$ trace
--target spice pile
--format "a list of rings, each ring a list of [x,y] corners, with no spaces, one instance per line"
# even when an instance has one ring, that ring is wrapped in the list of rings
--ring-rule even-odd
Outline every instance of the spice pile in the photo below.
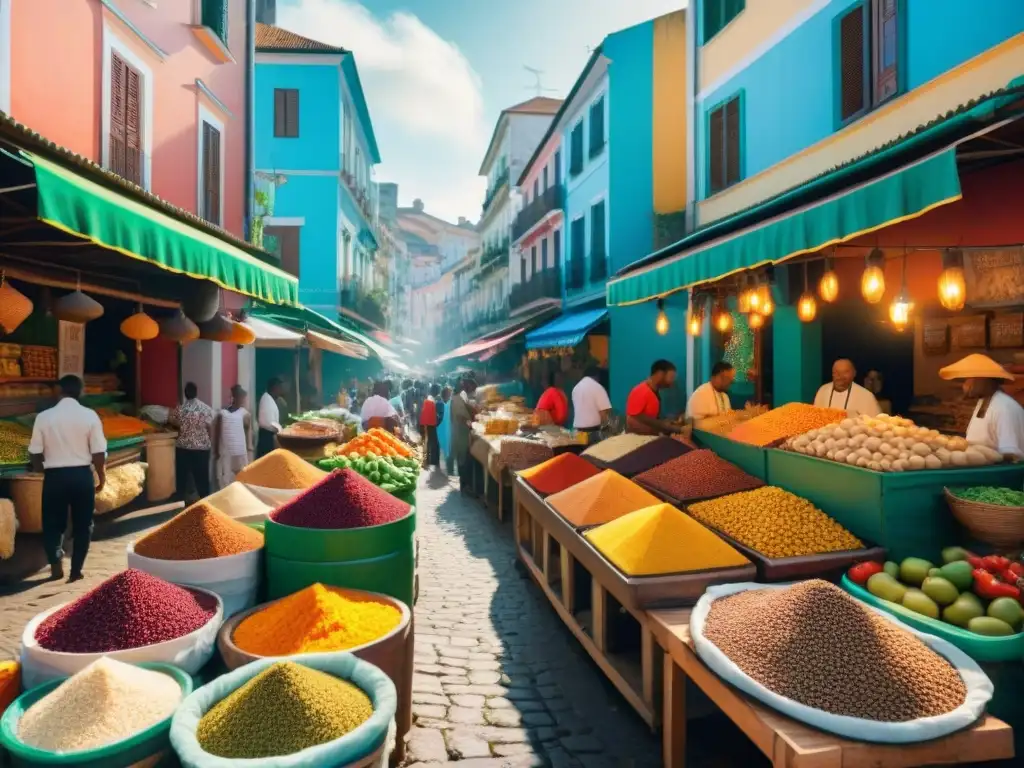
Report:
[[[100,411],[101,423],[105,438],[109,440],[117,440],[140,436],[147,433],[156,431],[156,427],[135,417],[127,416],[108,411],[104,412]]]
[[[339,739],[368,720],[373,712],[372,702],[362,690],[348,682],[293,662],[281,662],[272,665],[248,681],[209,710],[199,721],[196,733],[198,743],[206,752],[223,758],[254,759],[293,754],[312,747]]]
[[[664,436],[655,438],[616,460],[607,463],[607,467],[627,477],[632,477],[653,468],[684,455],[692,450],[690,446],[681,441]]]
[[[582,481],[599,474],[600,470],[591,463],[575,454],[569,453],[563,453],[542,463],[521,471],[518,473],[528,485],[540,494],[547,495],[557,493],[573,486]]]
[[[394,522],[409,514],[410,507],[350,469],[334,470],[321,481],[272,512],[269,519],[279,524],[303,528],[326,529],[348,529],[374,526]]]
[[[580,527],[607,523],[631,512],[661,503],[659,499],[635,483],[610,470],[605,471],[547,498],[548,504],[572,525]]]
[[[230,518],[242,518],[255,517],[268,514],[273,508],[260,499],[243,483],[236,481],[208,497],[204,501],[211,506],[221,511]]]
[[[64,753],[101,748],[129,738],[159,723],[172,715],[183,697],[179,683],[166,674],[141,668],[102,656],[78,672],[28,709],[18,722],[18,738],[27,745],[50,752]]]
[[[232,640],[238,648],[247,653],[260,656],[287,656],[296,654],[347,650],[373,641],[388,634],[400,623],[402,615],[398,608],[357,592],[335,588],[316,583],[294,594],[275,602],[245,618],[234,630]]]
[[[625,433],[604,440],[588,448],[582,455],[600,462],[607,463],[617,460],[647,443],[657,439],[656,437],[629,433]]]
[[[107,653],[145,646],[182,637],[201,628],[216,614],[217,602],[215,598],[167,582],[138,570],[128,569],[108,579],[86,594],[47,617],[36,630],[35,639],[46,650],[71,653]]]
[[[753,489],[763,486],[763,481],[750,475],[711,451],[702,449],[693,451],[655,467],[635,477],[636,481],[659,491],[676,500],[683,501],[706,499]]]
[[[902,722],[945,714],[959,707],[966,698],[966,684],[949,662],[896,624],[877,615],[832,584],[814,579],[782,589],[756,589],[714,600],[704,627],[704,636],[751,678],[775,693],[810,707],[834,714],[883,722]]]
[[[810,430],[841,422],[846,416],[846,412],[842,410],[816,407],[801,403],[789,403],[738,425],[728,435],[729,439],[759,447],[767,447]]]
[[[749,564],[749,560],[713,533],[671,505],[661,504],[627,514],[611,522],[585,532],[584,536],[601,553],[627,576],[649,576],[741,566]]]
[[[770,410],[767,406],[747,404],[743,409],[730,411],[703,419],[698,421],[695,426],[699,430],[723,436],[727,435],[738,425],[755,417],[766,413]]]
[[[283,449],[276,449],[248,465],[236,475],[236,480],[252,486],[283,490],[297,490],[306,489],[325,478],[326,474],[291,452]]]
[[[864,543],[808,501],[777,487],[766,486],[761,488],[690,505],[687,511],[701,522],[724,533],[736,541],[770,558],[782,558],[861,549]]]
[[[161,560],[191,561],[229,556],[260,549],[264,542],[260,533],[245,525],[232,519],[205,501],[200,501],[185,510],[135,543],[134,551],[141,556]]]
[[[95,494],[95,514],[104,514],[126,505],[141,495],[145,484],[147,465],[141,462],[132,462],[108,469],[106,475],[106,481],[103,489]]]
[[[540,441],[514,437],[506,437],[501,439],[497,456],[495,460],[498,465],[506,467],[511,471],[517,471],[534,466],[552,458],[553,452],[550,446]]]

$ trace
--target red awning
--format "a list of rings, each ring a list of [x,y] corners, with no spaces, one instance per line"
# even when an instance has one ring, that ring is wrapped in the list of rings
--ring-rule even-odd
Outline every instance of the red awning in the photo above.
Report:
[[[520,326],[514,330],[505,334],[496,337],[479,339],[461,346],[435,359],[433,362],[437,363],[470,355],[481,353],[498,346],[521,333],[525,330],[525,326]]]

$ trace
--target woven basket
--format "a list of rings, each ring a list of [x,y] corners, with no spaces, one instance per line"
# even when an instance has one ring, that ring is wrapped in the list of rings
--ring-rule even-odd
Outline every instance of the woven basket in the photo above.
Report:
[[[955,518],[977,539],[998,548],[1009,550],[1019,549],[1024,542],[1024,507],[1013,507],[989,504],[967,500],[956,496],[946,487],[944,491],[949,506]]]

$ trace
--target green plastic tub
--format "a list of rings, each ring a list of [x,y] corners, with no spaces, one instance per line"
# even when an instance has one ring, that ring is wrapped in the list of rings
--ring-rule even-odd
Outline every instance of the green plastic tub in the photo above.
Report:
[[[695,442],[698,446],[709,449],[722,458],[736,465],[752,476],[767,481],[767,453],[766,449],[737,442],[716,434],[695,429],[692,434]]]
[[[856,584],[845,575],[841,579],[842,588],[857,599],[894,616],[915,629],[941,638],[951,643],[979,662],[994,662],[1017,661],[1024,659],[1024,633],[1006,637],[990,637],[977,634],[951,624],[916,613],[899,604],[893,603],[874,596],[866,589]]]
[[[809,500],[857,536],[886,548],[890,559],[898,561],[910,556],[921,557],[937,562],[942,548],[967,541],[968,537],[958,526],[948,508],[943,491],[945,487],[984,485],[1021,487],[1024,482],[1024,465],[1012,464],[950,470],[930,470],[884,473],[777,449],[769,449],[767,453],[767,482]]]
[[[78,768],[125,768],[157,754],[170,749],[169,732],[173,715],[130,738],[105,747],[73,753],[57,754],[35,748],[25,744],[16,736],[19,720],[29,708],[54,690],[68,678],[60,678],[36,687],[22,694],[8,707],[0,721],[0,744],[11,754],[14,766],[62,766]],[[139,667],[166,674],[171,677],[181,686],[183,700],[193,691],[193,681],[190,676],[172,665],[161,663],[138,663]]]
[[[411,609],[414,603],[415,559],[414,547],[410,541],[406,547],[380,556],[335,562],[308,562],[267,555],[266,559],[268,599],[273,600],[295,593],[315,583],[381,593],[402,601]]]
[[[345,529],[313,529],[279,524],[268,518],[264,525],[265,551],[267,556],[312,563],[332,563],[351,560],[376,558],[412,546],[416,525],[416,508],[411,508],[407,516],[393,522],[376,526]]]

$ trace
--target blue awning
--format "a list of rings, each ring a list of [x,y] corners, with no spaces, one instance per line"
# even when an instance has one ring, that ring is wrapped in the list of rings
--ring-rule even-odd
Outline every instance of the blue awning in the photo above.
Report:
[[[604,320],[607,316],[607,308],[602,308],[563,314],[547,324],[527,334],[526,339],[527,350],[570,346],[574,346],[580,343],[589,331]]]

